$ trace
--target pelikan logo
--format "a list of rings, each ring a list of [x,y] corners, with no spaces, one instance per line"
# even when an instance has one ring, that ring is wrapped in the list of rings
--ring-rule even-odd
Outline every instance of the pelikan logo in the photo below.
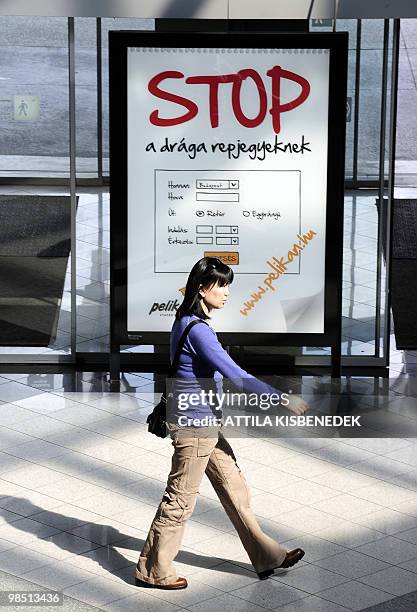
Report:
[[[167,313],[176,311],[180,304],[177,300],[168,300],[170,301],[158,303],[160,302],[154,302],[148,314],[148,315],[152,315],[155,312]]]

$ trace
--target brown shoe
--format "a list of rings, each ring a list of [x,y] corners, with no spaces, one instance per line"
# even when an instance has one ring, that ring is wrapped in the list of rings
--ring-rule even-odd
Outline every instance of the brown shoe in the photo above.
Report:
[[[146,587],[151,588],[157,588],[166,590],[183,589],[188,586],[187,578],[179,577],[173,582],[168,584],[154,584],[148,583],[144,581],[138,577],[138,571],[136,567],[135,572],[135,582],[136,586]]]
[[[285,559],[279,568],[287,568],[292,566],[302,559],[302,558],[305,554],[305,551],[300,548],[297,548],[287,552]]]
[[[305,555],[305,551],[300,548],[297,548],[290,551],[288,551],[284,560],[281,565],[271,569],[265,570],[263,572],[259,572],[258,576],[260,580],[264,580],[274,573],[274,569],[281,568],[287,568],[291,567],[301,560],[304,555]]]

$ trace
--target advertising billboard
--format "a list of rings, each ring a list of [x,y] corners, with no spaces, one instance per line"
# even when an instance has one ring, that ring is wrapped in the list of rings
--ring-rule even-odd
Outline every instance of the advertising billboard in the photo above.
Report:
[[[170,331],[192,265],[203,256],[217,257],[232,267],[235,275],[227,308],[216,313],[216,331],[227,334],[297,335],[305,339],[325,335],[331,296],[326,295],[326,278],[338,276],[336,268],[331,275],[330,243],[340,238],[343,201],[343,162],[334,158],[335,136],[344,122],[345,94],[331,70],[332,55],[338,51],[343,65],[344,35],[257,35],[248,47],[249,35],[182,35],[182,46],[174,46],[172,34],[145,33],[135,36],[125,33],[123,62],[126,136],[123,146],[125,169],[124,199],[126,240],[125,255],[126,290],[124,296],[125,328],[131,335]],[[344,150],[343,136],[338,144]]]

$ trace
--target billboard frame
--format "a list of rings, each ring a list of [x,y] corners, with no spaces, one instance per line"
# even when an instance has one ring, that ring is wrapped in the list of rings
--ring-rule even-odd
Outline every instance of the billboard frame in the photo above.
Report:
[[[169,343],[169,332],[127,330],[127,272],[128,258],[127,247],[128,205],[127,188],[128,184],[127,111],[127,78],[128,48],[134,47],[247,48],[267,48],[288,49],[292,48],[329,49],[329,88],[325,261],[324,333],[296,333],[218,332],[219,341],[227,345],[248,346],[332,346],[332,363],[340,370],[342,299],[343,220],[344,194],[345,129],[347,80],[348,34],[344,32],[318,33],[229,33],[118,31],[109,31],[110,159],[110,307],[111,353],[114,357],[120,350],[120,345],[161,345]]]

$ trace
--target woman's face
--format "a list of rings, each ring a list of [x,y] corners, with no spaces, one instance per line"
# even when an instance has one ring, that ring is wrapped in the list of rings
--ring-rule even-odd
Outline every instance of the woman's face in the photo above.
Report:
[[[203,299],[204,304],[209,311],[213,309],[218,309],[223,308],[228,299],[229,293],[229,285],[223,286],[219,286],[217,282],[216,284],[208,287],[201,287],[199,292]]]

